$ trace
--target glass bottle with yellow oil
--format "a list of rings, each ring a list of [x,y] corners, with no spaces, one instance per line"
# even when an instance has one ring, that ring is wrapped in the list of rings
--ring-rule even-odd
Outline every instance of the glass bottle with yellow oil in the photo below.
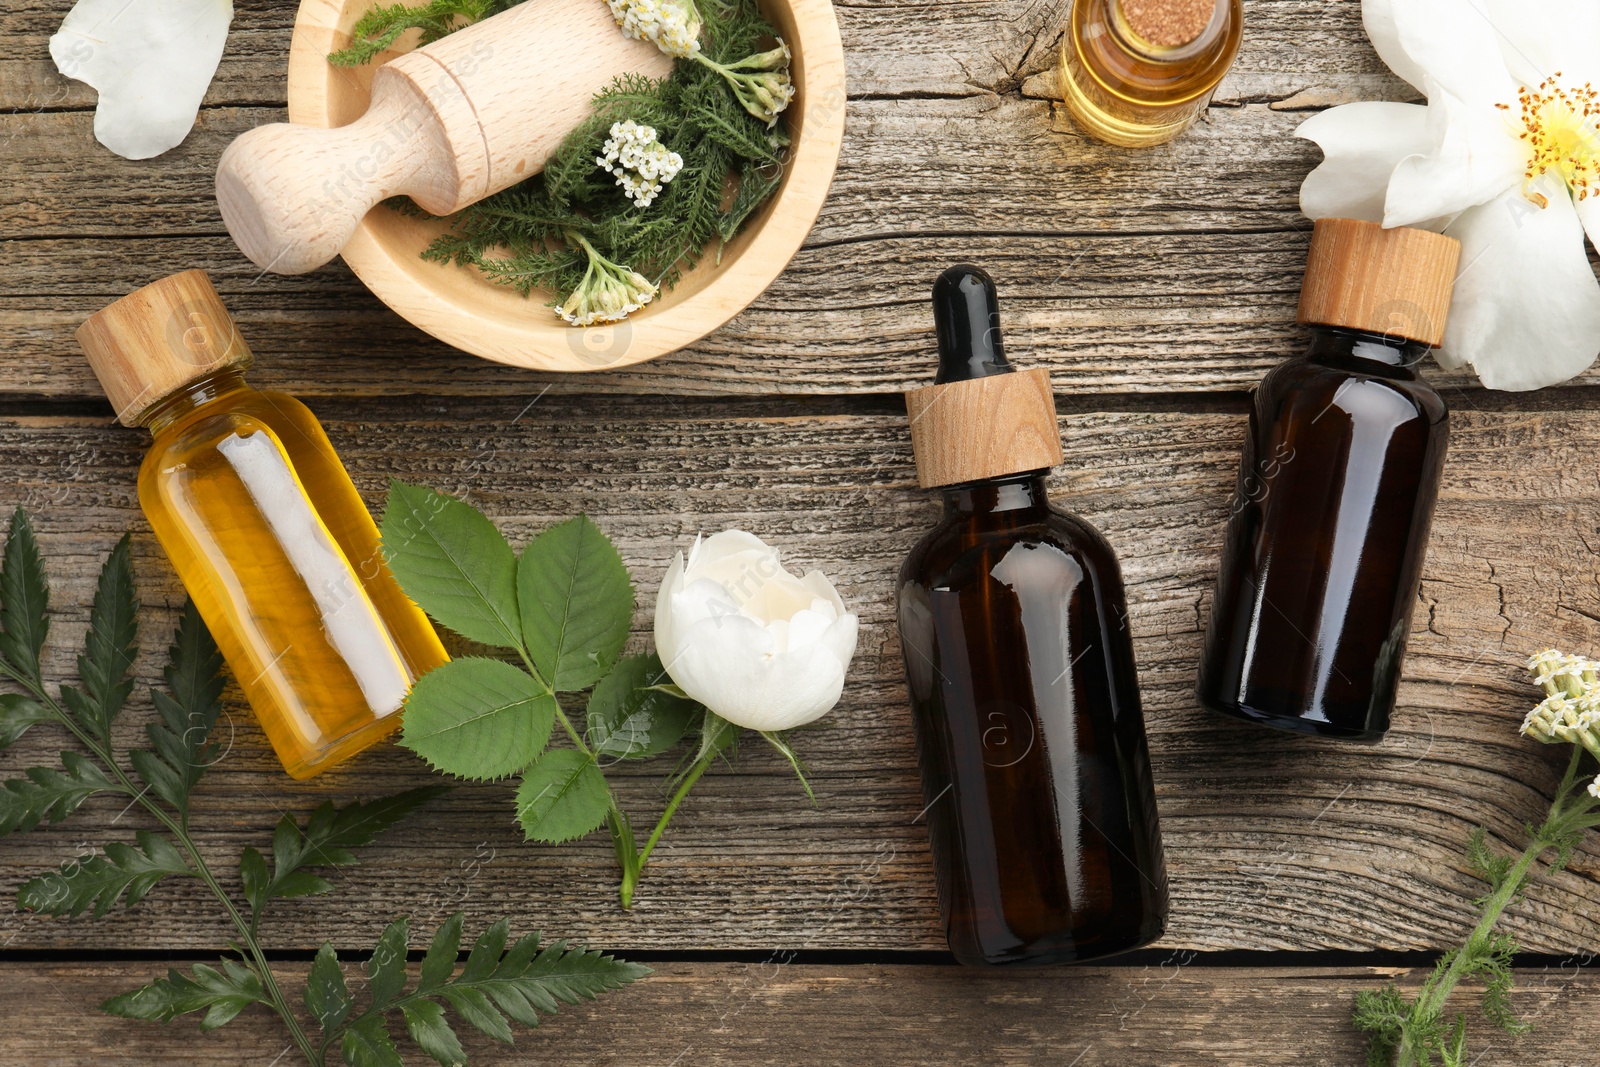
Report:
[[[1158,145],[1174,138],[1203,114],[1215,89],[1234,62],[1240,46],[1243,22],[1241,0],[1074,0],[1061,53],[1061,87],[1068,110],[1087,133],[1114,145],[1137,148]]]
[[[300,779],[318,774],[393,732],[400,724],[399,710],[412,681],[448,658],[426,616],[405,596],[384,562],[377,529],[318,421],[302,403],[287,394],[254,390],[242,375],[252,356],[204,272],[190,270],[140,289],[91,317],[76,335],[123,424],[147,426],[155,437],[138,475],[139,502],[289,775]]]

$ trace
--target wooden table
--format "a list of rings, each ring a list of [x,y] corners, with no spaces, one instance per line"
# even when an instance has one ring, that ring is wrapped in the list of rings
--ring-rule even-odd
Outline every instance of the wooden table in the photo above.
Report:
[[[31,508],[53,567],[52,677],[68,672],[101,557],[129,529],[146,612],[140,681],[150,683],[181,592],[134,501],[144,434],[115,426],[71,332],[92,310],[161,275],[191,266],[209,269],[260,358],[252,379],[309,400],[374,509],[391,474],[468,497],[517,540],[582,509],[617,539],[649,602],[671,554],[699,532],[743,526],[834,576],[864,625],[844,703],[800,744],[816,776],[813,808],[776,756],[755,746],[702,782],[657,854],[632,914],[615,906],[613,858],[602,834],[559,849],[520,843],[505,786],[464,787],[392,835],[327,898],[283,906],[265,930],[285,972],[300,973],[323,938],[355,954],[399,911],[431,923],[460,906],[476,927],[508,911],[530,926],[651,963],[657,977],[523,1036],[515,1054],[475,1044],[480,1063],[682,1064],[1357,1064],[1362,1043],[1346,1022],[1353,993],[1393,977],[1410,986],[1469,923],[1478,889],[1459,856],[1474,825],[1504,843],[1542,813],[1561,755],[1516,736],[1533,694],[1519,665],[1537,647],[1600,651],[1597,373],[1540,394],[1486,393],[1465,376],[1429,372],[1454,408],[1453,442],[1393,732],[1371,748],[1304,740],[1226,722],[1198,710],[1191,688],[1250,386],[1304,341],[1291,319],[1308,236],[1296,189],[1318,152],[1291,133],[1315,109],[1343,101],[1408,97],[1366,45],[1355,1],[1248,0],[1246,48],[1204,123],[1172,146],[1136,154],[1089,143],[1059,108],[1052,65],[1069,0],[859,1],[838,4],[852,79],[848,134],[831,200],[791,270],[730,326],[680,355],[612,374],[546,377],[492,365],[434,343],[379,305],[341,265],[299,278],[259,277],[225,236],[210,190],[217,154],[239,131],[280,118],[293,3],[244,0],[197,129],[182,148],[154,162],[126,163],[93,143],[92,92],[56,76],[45,49],[68,0],[9,0],[0,27],[0,505]],[[1097,522],[1122,553],[1174,892],[1170,931],[1159,947],[1112,966],[985,976],[945,963],[890,602],[892,575],[937,508],[915,485],[900,391],[932,376],[928,286],[939,269],[962,259],[986,265],[999,280],[1013,355],[1053,370],[1068,460],[1052,481],[1057,500]],[[100,1016],[90,1005],[182,962],[215,958],[230,933],[213,903],[193,886],[166,885],[141,906],[99,923],[0,913],[0,1062],[36,1065],[98,1062],[285,1063],[281,1030],[261,1013],[207,1037]],[[1587,848],[1515,908],[1507,925],[1528,955],[1515,1002],[1537,1025],[1522,1042],[1475,1029],[1475,1063],[1596,1064],[1600,981],[1582,967],[1600,945],[1597,852]],[[223,863],[267,837],[280,812],[426,783],[430,773],[392,746],[308,785],[287,780],[231,690],[235,742],[199,800],[202,843]],[[0,843],[0,882],[7,886],[144,824],[93,801],[74,820]],[[0,759],[8,774],[53,757],[60,739],[40,728]],[[625,807],[650,811],[661,803],[657,764],[622,782]],[[149,708],[140,703],[119,727],[133,741]]]

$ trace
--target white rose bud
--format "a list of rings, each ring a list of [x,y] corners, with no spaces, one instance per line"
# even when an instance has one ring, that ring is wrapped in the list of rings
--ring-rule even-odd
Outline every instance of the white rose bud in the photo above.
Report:
[[[735,530],[696,540],[686,560],[680,551],[675,557],[656,600],[655,648],[672,679],[685,693],[735,725],[763,732],[784,731],[822,717],[838,702],[857,640],[858,617],[847,610],[830,581],[818,570],[797,578],[783,568],[777,552],[750,533]]]

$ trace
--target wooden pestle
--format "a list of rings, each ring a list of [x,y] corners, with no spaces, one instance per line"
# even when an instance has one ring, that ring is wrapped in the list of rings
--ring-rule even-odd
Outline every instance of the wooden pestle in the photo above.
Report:
[[[450,214],[539,172],[566,135],[591,113],[591,98],[620,75],[635,73],[658,79],[669,74],[673,61],[652,44],[624,37],[602,0],[530,0],[399,58],[373,71],[370,109],[356,122],[333,130],[284,123],[259,127],[240,136],[224,151],[217,174],[217,197],[226,226],[243,253],[262,269],[282,274],[304,273],[325,264],[341,251],[368,210],[389,196],[408,195],[432,214]]]

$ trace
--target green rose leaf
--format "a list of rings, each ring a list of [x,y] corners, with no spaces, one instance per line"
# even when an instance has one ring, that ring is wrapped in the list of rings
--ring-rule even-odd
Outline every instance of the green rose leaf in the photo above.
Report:
[[[657,654],[627,656],[594,688],[587,707],[587,727],[589,744],[598,756],[625,759],[641,759],[664,752],[683,738],[701,707],[697,702],[673,695],[656,686],[667,677]]]
[[[470,640],[498,647],[518,648],[520,626],[517,608],[517,561],[512,549],[488,518],[466,503],[428,489],[392,480],[382,526],[382,545],[389,566],[405,593],[436,621]]]
[[[463,656],[429,672],[415,684],[406,700],[401,745],[415,752],[436,769],[470,780],[499,779],[527,767],[545,748],[555,721],[556,703],[527,673],[501,661]]]
[[[557,844],[582,837],[596,829],[604,822],[609,809],[609,791],[603,775],[593,759],[574,749],[554,749],[545,753],[526,773],[517,794],[517,817],[528,839]]]
[[[517,567],[517,592],[523,636],[529,653],[540,672],[556,691],[577,691],[588,688],[604,677],[618,658],[629,632],[635,600],[630,576],[612,542],[586,517],[581,515],[542,533],[524,549]]]

